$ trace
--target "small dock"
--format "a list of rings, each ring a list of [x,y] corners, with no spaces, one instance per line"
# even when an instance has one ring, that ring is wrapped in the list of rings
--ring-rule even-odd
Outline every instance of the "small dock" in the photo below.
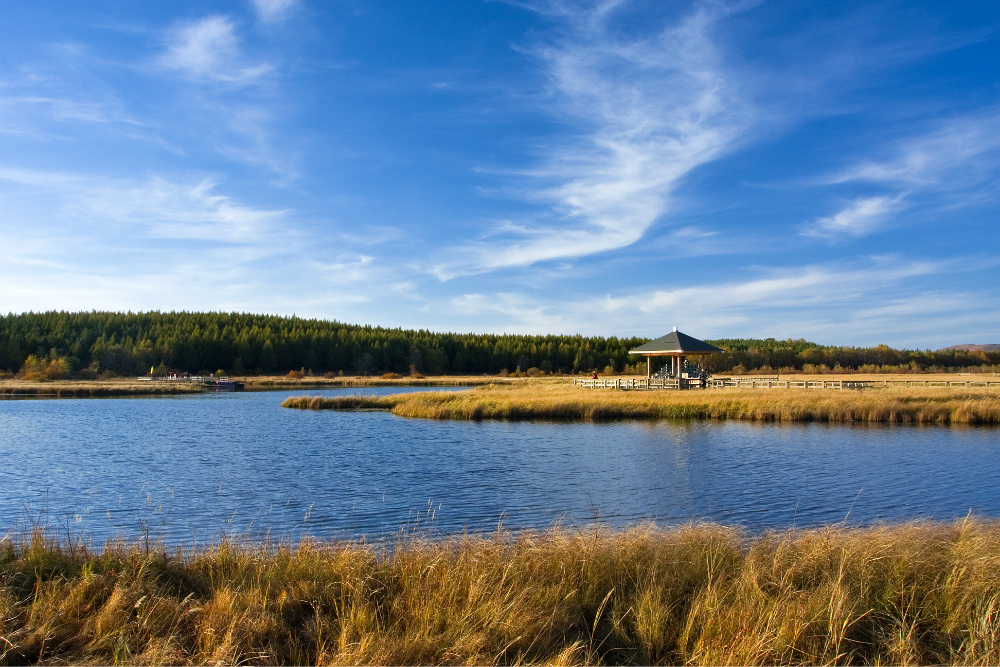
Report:
[[[243,390],[245,383],[233,380],[227,377],[201,376],[174,376],[138,377],[138,381],[159,383],[184,384],[196,384],[222,392],[227,392]]]

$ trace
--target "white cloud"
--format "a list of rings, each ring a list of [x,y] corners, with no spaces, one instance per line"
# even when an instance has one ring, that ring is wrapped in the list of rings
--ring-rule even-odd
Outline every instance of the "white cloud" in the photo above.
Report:
[[[893,150],[894,155],[887,160],[862,162],[826,180],[830,184],[858,181],[899,184],[915,187],[934,188],[960,186],[970,178],[978,180],[985,176],[984,167],[995,170],[1000,149],[1000,109],[990,108],[986,113],[950,120],[934,130],[903,140]]]
[[[997,109],[991,109],[988,113],[953,119],[935,129],[902,140],[891,150],[892,156],[882,161],[866,160],[821,181],[825,186],[862,182],[894,188],[892,194],[858,197],[833,215],[816,219],[803,227],[802,235],[829,238],[858,237],[867,235],[879,229],[896,214],[908,206],[907,200],[918,200],[923,195],[935,195],[936,206],[961,207],[978,202],[984,197],[995,197],[996,174],[1000,163],[1000,123],[997,119]]]
[[[332,279],[339,284],[359,283],[371,280],[375,272],[380,272],[381,267],[374,264],[375,259],[372,255],[356,254],[347,255],[345,254],[333,260],[321,259],[312,260],[308,263],[310,271],[318,278]]]
[[[857,237],[869,234],[877,230],[887,218],[902,208],[905,192],[895,197],[881,196],[857,198],[848,205],[832,216],[820,218],[804,228],[802,234],[807,236],[836,237],[850,236]]]
[[[97,188],[82,196],[73,207],[90,218],[115,220],[140,224],[145,227],[147,236],[162,238],[209,240],[231,243],[259,242],[287,212],[278,210],[263,210],[236,203],[230,197],[212,193],[217,184],[206,180],[192,184],[179,184],[156,178],[144,183]]]
[[[285,17],[289,10],[296,4],[296,0],[252,0],[252,3],[259,16],[262,21],[267,22],[278,21]]]
[[[354,281],[349,289],[337,289],[343,276],[330,270],[317,285],[309,257],[316,254],[307,233],[297,227],[289,211],[258,207],[222,193],[222,187],[209,180],[185,180],[156,177],[141,180],[109,179],[96,176],[0,167],[0,224],[0,297],[9,310],[47,309],[189,309],[288,312],[309,304],[319,294],[324,300],[361,301],[367,286]],[[358,269],[372,262],[363,255],[356,260]],[[315,314],[329,316],[331,311],[316,309]]]
[[[37,96],[21,96],[0,98],[0,107],[7,108],[23,108],[30,109],[30,113],[36,116],[43,111],[55,120],[60,121],[75,121],[88,123],[107,124],[115,122],[134,122],[111,115],[103,104],[97,102]],[[9,118],[10,114],[3,114]]]
[[[981,329],[986,323],[1000,323],[990,293],[950,292],[937,285],[933,292],[916,286],[936,281],[935,276],[952,275],[955,271],[988,272],[995,270],[996,261],[968,258],[937,262],[905,260],[890,256],[833,264],[820,264],[783,269],[747,267],[744,272],[757,275],[747,279],[705,283],[670,289],[655,289],[601,297],[543,297],[517,292],[469,293],[449,299],[446,309],[462,318],[474,316],[481,321],[493,323],[492,330],[513,333],[580,333],[585,335],[660,336],[675,326],[699,338],[732,337],[803,337],[829,344],[886,344],[922,347],[946,344],[961,331]]]
[[[70,49],[60,45],[47,50],[48,61],[43,56],[20,68],[9,68],[0,78],[0,133],[38,142],[76,141],[85,136],[128,138],[161,143],[154,130],[128,110],[120,94],[94,72],[98,67],[86,49]]]
[[[559,332],[570,333],[578,331],[579,319],[571,313],[559,313],[560,305],[544,302],[532,296],[511,292],[489,294],[469,293],[450,298],[447,307],[450,315],[458,314],[464,318],[477,315],[481,319],[495,319],[503,324],[491,330],[498,333],[530,332],[535,333],[554,333]]]
[[[624,41],[609,28],[612,4],[579,14],[563,13],[569,27],[563,42],[538,53],[549,68],[553,96],[562,112],[576,123],[592,129],[574,143],[554,147],[550,158],[538,169],[522,174],[529,183],[519,195],[543,206],[545,213],[492,231],[479,243],[448,251],[464,259],[441,263],[432,270],[440,279],[555,259],[583,256],[628,246],[639,240],[650,226],[668,211],[671,191],[690,170],[715,159],[735,142],[749,123],[751,114],[728,83],[709,33],[723,11],[704,6],[652,38]]]
[[[190,183],[177,183],[157,176],[145,181],[112,181],[77,175],[19,169],[0,168],[0,180],[31,187],[59,208],[53,219],[95,221],[102,227],[128,228],[130,236],[167,239],[213,241],[231,244],[257,244],[268,238],[271,252],[282,245],[274,242],[272,231],[287,216],[287,211],[260,209],[235,202],[230,197],[214,193],[217,183],[207,180]]]
[[[659,290],[616,298],[609,297],[593,302],[602,304],[611,312],[633,311],[650,315],[660,313],[683,311],[693,314],[696,310],[687,308],[697,303],[698,318],[707,312],[729,311],[730,316],[733,312],[754,308],[829,306],[834,303],[853,302],[865,293],[912,277],[926,275],[940,271],[942,265],[928,262],[911,262],[905,263],[883,260],[867,267],[855,266],[840,268],[818,265],[787,269],[770,269],[764,277],[743,281],[736,281]]]
[[[161,55],[158,62],[163,67],[179,71],[194,79],[241,83],[251,81],[271,70],[270,65],[243,66],[238,41],[233,24],[228,17],[221,16],[209,16],[199,21],[181,26],[172,32],[166,52]]]

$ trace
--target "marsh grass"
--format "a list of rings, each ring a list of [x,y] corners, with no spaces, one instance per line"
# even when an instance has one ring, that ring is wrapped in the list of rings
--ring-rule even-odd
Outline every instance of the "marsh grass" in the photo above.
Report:
[[[0,383],[0,396],[32,396],[53,398],[73,397],[130,396],[191,394],[205,392],[204,387],[195,384],[173,383],[92,381],[39,382],[5,381]]]
[[[388,410],[399,416],[438,419],[546,419],[571,420],[660,419],[677,418],[779,421],[1000,424],[1000,389],[925,388],[903,387],[858,390],[812,389],[718,389],[682,391],[621,391],[584,389],[562,384],[491,385],[470,390],[453,392],[424,392],[383,396],[290,397],[281,404],[286,408],[347,410],[354,409]]]
[[[427,377],[419,373],[415,375],[391,377],[387,378],[380,376],[353,376],[307,377],[300,380],[293,380],[286,377],[250,376],[241,378],[248,388],[291,388],[302,386],[328,387],[332,388],[366,386],[413,386],[420,387],[443,386],[477,386],[507,382],[515,383],[519,380],[500,380],[496,377],[478,376],[437,376]]]
[[[514,663],[759,664],[998,664],[1000,653],[1000,522],[969,519],[953,524],[916,524],[869,528],[832,527],[752,535],[712,524],[664,530],[649,526],[617,532],[605,529],[509,533],[430,540],[411,538],[381,548],[357,542],[304,542],[296,546],[223,542],[205,550],[172,552],[114,541],[98,552],[49,540],[43,532],[0,543],[0,651],[3,663],[94,664],[510,664]]]

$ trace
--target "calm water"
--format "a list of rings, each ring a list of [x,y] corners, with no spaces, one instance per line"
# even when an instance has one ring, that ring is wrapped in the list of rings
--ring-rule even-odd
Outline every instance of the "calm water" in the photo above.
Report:
[[[404,529],[429,528],[442,532],[494,530],[499,522],[510,527],[580,525],[598,520],[617,526],[652,520],[664,525],[701,519],[756,528],[892,521],[914,518],[954,519],[972,513],[1000,517],[1000,430],[987,428],[894,426],[845,426],[686,422],[592,424],[410,421],[379,412],[346,413],[287,410],[278,406],[290,391],[163,398],[0,401],[0,534],[36,522],[96,538],[123,533],[134,538],[145,529],[169,542],[210,541],[224,534],[383,538]]]

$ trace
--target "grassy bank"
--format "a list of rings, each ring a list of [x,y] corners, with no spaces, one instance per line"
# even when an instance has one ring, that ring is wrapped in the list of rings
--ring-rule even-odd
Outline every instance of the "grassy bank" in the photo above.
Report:
[[[284,376],[278,377],[257,377],[252,376],[238,378],[249,389],[293,389],[297,387],[340,388],[382,386],[423,387],[479,386],[507,382],[496,377],[472,376],[442,376],[413,378],[405,376],[393,378],[350,376],[326,378],[320,377],[289,378]],[[515,378],[509,382],[518,382]]]
[[[0,655],[5,663],[86,664],[510,664],[514,663],[761,664],[997,664],[1000,660],[1000,523],[968,520],[952,525],[913,525],[860,529],[826,528],[748,536],[735,529],[709,525],[663,530],[522,533],[403,543],[391,552],[356,543],[305,543],[293,549],[223,545],[205,551],[167,553],[114,543],[97,553],[35,537],[0,542]]]
[[[547,419],[570,420],[658,419],[680,418],[779,421],[1000,424],[1000,391],[995,389],[897,388],[856,391],[843,390],[767,389],[716,389],[697,391],[622,391],[581,389],[564,384],[489,386],[457,392],[426,392],[385,396],[293,397],[282,402],[283,407],[303,409],[369,409],[388,410],[399,416],[439,419]]]
[[[0,380],[0,396],[32,396],[42,398],[53,398],[174,395],[199,393],[213,390],[203,385],[178,382],[151,382],[132,379],[110,380],[74,380],[44,381]],[[301,388],[339,388],[385,386],[417,387],[452,386],[475,386],[506,381],[495,378],[471,377],[441,377],[417,379],[404,377],[392,379],[356,377],[342,377],[334,378],[312,377],[298,379],[283,377],[261,377],[235,378],[244,383],[247,390],[281,390]]]
[[[48,382],[31,382],[12,380],[0,381],[0,396],[33,396],[45,398],[62,398],[85,397],[160,395],[171,395],[201,393],[205,388],[199,385],[180,383],[155,383],[130,380],[120,381],[104,381],[72,380]]]

